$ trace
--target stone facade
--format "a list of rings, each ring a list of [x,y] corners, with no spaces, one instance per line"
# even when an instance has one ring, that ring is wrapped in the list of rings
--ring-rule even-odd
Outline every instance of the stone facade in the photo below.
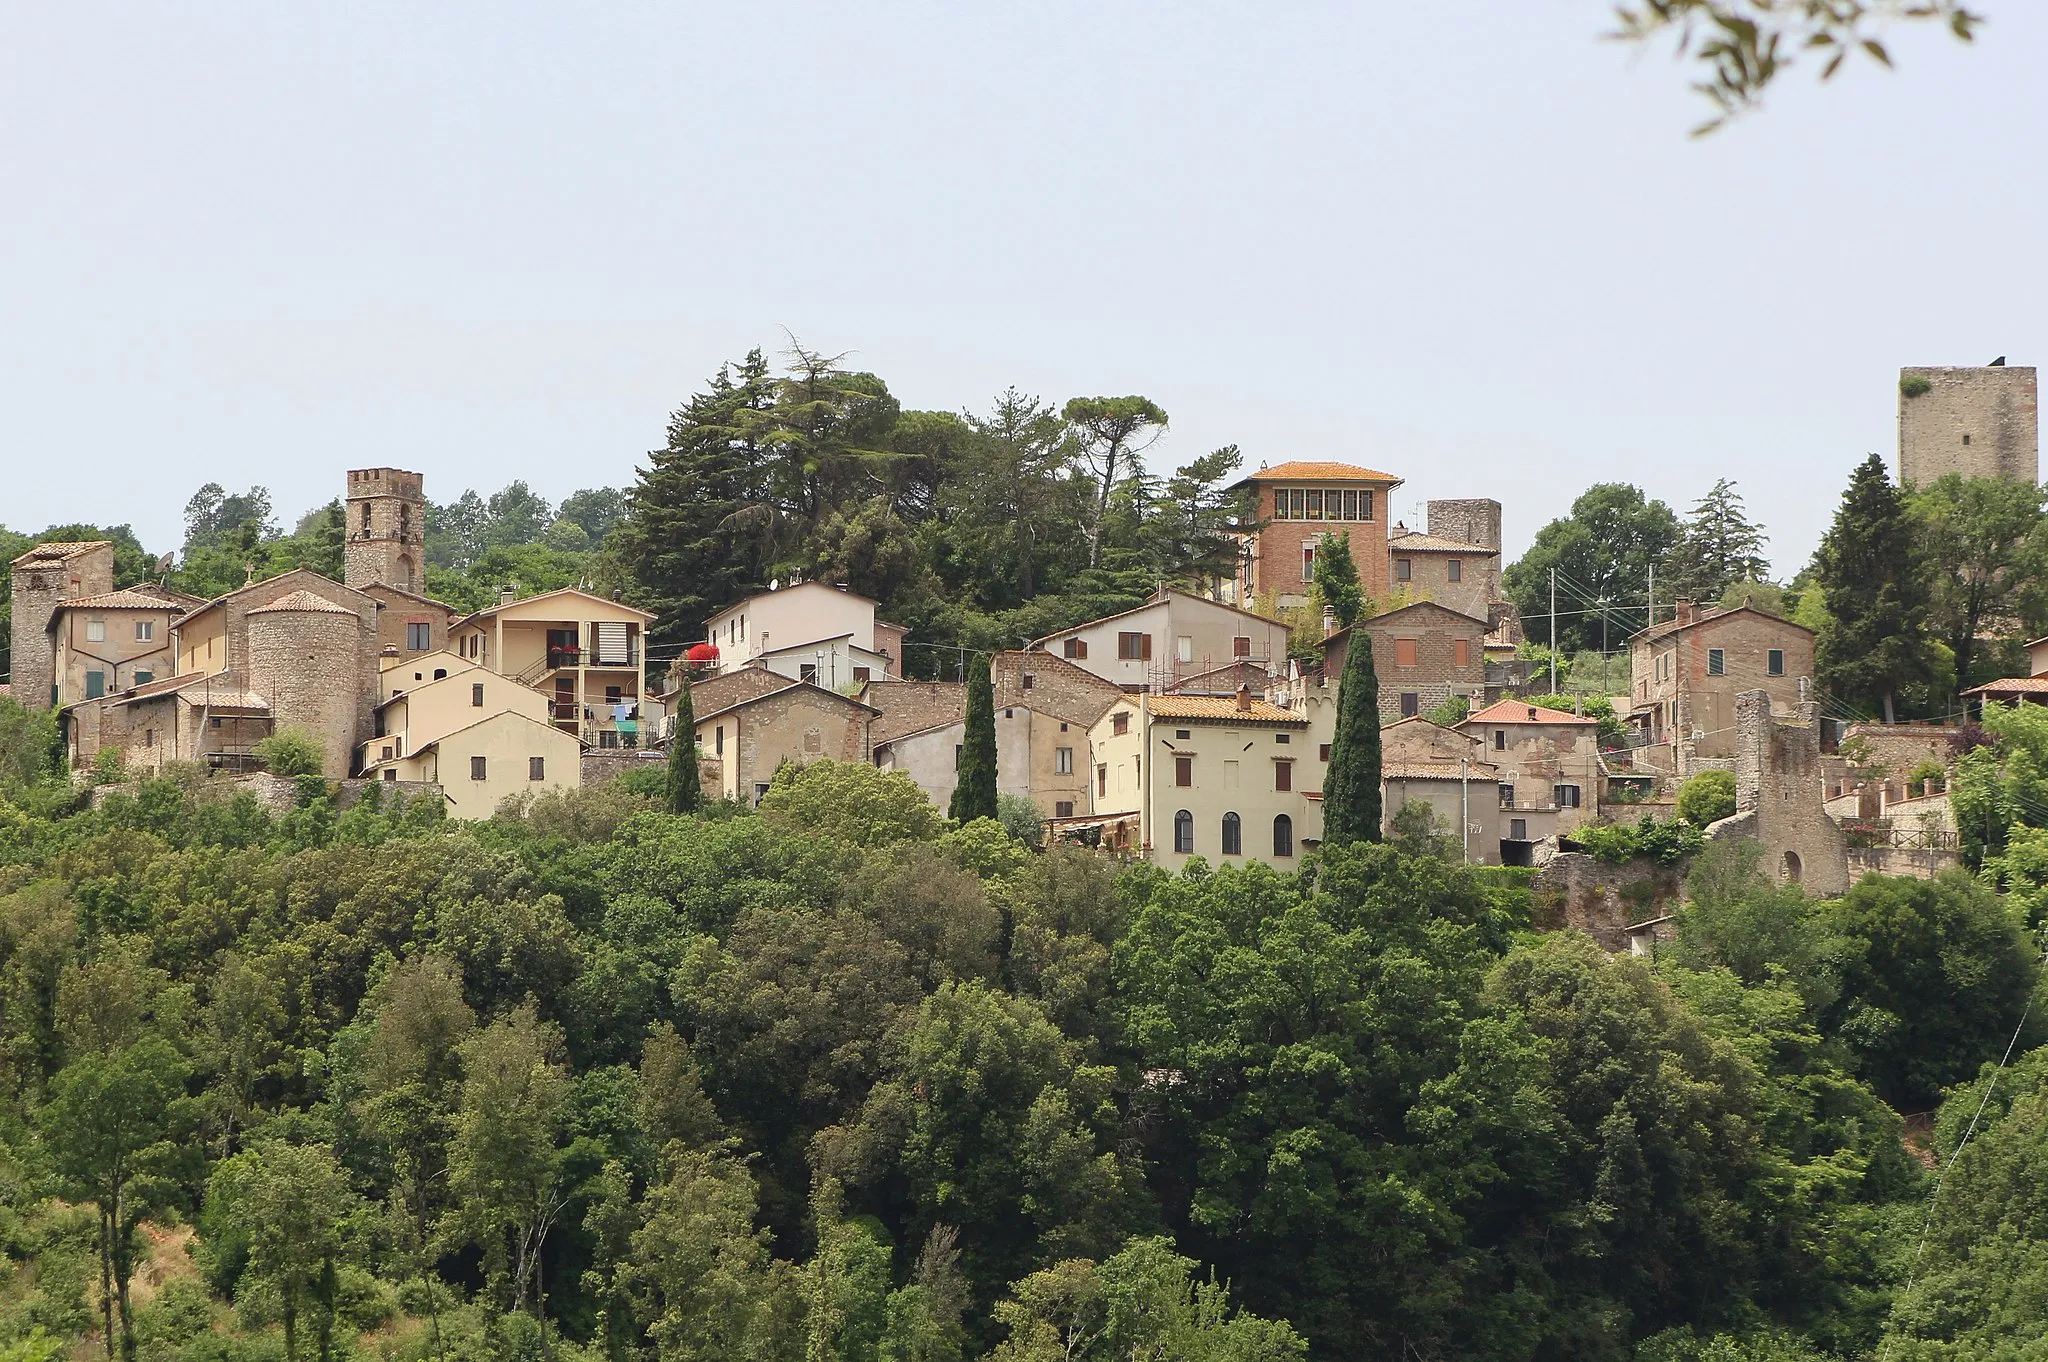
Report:
[[[1480,567],[1486,602],[1497,602],[1503,599],[1500,556],[1503,546],[1503,506],[1492,499],[1434,499],[1426,503],[1428,533],[1435,537],[1477,545],[1492,550],[1490,559]]]
[[[1849,884],[1847,843],[1841,828],[1825,807],[1817,705],[1805,704],[1797,722],[1781,722],[1773,717],[1769,693],[1759,690],[1744,692],[1737,700],[1738,743],[1734,762],[1737,814],[1709,825],[1708,838],[1750,836],[1764,844],[1764,868],[1782,883],[1797,884],[1816,897],[1845,893]]]
[[[1565,835],[1599,817],[1603,778],[1598,748],[1598,723],[1592,719],[1505,699],[1470,716],[1458,729],[1482,741],[1487,759],[1498,765],[1503,809],[1555,813],[1555,833]],[[1511,805],[1505,795],[1510,788],[1514,791]]]
[[[451,628],[459,613],[446,604],[384,582],[372,582],[361,589],[380,603],[378,648],[384,665],[392,665],[409,658],[448,648]]]
[[[1666,917],[1682,895],[1684,867],[1665,866],[1641,857],[1618,865],[1603,862],[1588,854],[1575,852],[1554,856],[1539,870],[1532,883],[1532,926],[1544,931],[1573,930],[1589,934],[1604,950],[1617,953],[1632,949],[1630,926]]]
[[[247,677],[251,689],[268,700],[277,726],[301,730],[321,742],[324,774],[333,780],[348,777],[357,745],[363,736],[360,687],[350,685],[346,671],[338,676],[328,669],[334,661],[360,655],[365,642],[360,615],[304,590],[247,613]]]
[[[344,583],[359,589],[379,581],[407,592],[417,592],[423,584],[426,507],[421,474],[392,468],[351,469],[347,474]]]
[[[1899,474],[1901,483],[1925,486],[1948,474],[2030,483],[2038,481],[2038,393],[2036,368],[2029,366],[1943,367],[1902,368],[1899,401]]]
[[[697,735],[700,751],[720,762],[721,786],[716,795],[755,804],[785,760],[802,764],[822,759],[867,762],[872,760],[871,725],[877,711],[870,706],[810,684],[783,680],[780,689],[737,701],[725,709],[708,712],[698,707]],[[693,707],[698,696],[693,687]]]
[[[1432,602],[1419,602],[1363,621],[1323,641],[1323,673],[1334,684],[1343,674],[1350,635],[1362,628],[1372,640],[1382,719],[1387,722],[1423,714],[1457,694],[1476,701],[1483,696],[1486,678],[1483,645],[1485,622]]]
[[[108,541],[44,542],[13,560],[11,586],[11,697],[25,707],[44,709],[52,707],[56,683],[54,651],[47,630],[57,606],[65,599],[111,593],[114,589],[114,546]]]
[[[1637,757],[1682,778],[1736,752],[1736,696],[1753,689],[1765,691],[1779,712],[1791,712],[1804,703],[1814,664],[1813,631],[1745,604],[1733,610],[1697,612],[1690,601],[1679,601],[1676,618],[1639,633],[1630,640],[1632,703],[1630,722],[1638,727],[1645,745]]]

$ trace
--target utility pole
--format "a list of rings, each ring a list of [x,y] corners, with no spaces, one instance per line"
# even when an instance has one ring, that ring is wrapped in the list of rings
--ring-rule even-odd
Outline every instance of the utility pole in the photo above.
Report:
[[[1469,757],[1460,757],[1461,777],[1461,838],[1463,846],[1463,858],[1466,865],[1470,865]]]
[[[1551,654],[1551,684],[1550,693],[1558,694],[1558,642],[1556,636],[1557,615],[1556,610],[1556,582],[1555,567],[1549,570],[1550,584],[1550,608],[1549,639]]]
[[[1655,569],[1654,562],[1650,562],[1648,569],[1648,626],[1653,628],[1655,620]]]

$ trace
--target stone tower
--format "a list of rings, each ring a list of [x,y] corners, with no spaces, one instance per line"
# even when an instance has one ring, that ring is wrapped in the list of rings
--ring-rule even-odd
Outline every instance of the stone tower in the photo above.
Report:
[[[345,584],[358,590],[377,581],[412,593],[423,590],[425,522],[425,505],[422,474],[391,468],[354,469],[347,472]]]
[[[323,775],[338,779],[349,775],[355,746],[360,740],[361,688],[354,684],[364,649],[363,620],[354,612],[303,589],[248,612],[246,619],[247,656],[246,673],[250,688],[267,699],[278,726],[302,729],[320,742],[324,754]]]
[[[1490,548],[1495,554],[1485,569],[1485,599],[1489,602],[1502,599],[1501,562],[1503,512],[1501,503],[1488,499],[1441,499],[1427,501],[1426,506],[1428,532],[1431,536]]]
[[[1902,484],[1928,485],[1947,474],[2030,482],[2038,481],[2038,397],[2036,368],[1997,366],[1971,367],[1909,367],[1901,370],[1899,405],[1899,477]]]
[[[114,545],[108,541],[42,542],[12,562],[11,667],[11,698],[27,708],[50,709],[56,684],[54,651],[47,630],[56,606],[64,600],[111,592],[114,588]]]

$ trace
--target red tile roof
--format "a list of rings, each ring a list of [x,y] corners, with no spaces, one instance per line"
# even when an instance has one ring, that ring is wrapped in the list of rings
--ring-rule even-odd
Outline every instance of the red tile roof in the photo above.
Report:
[[[1540,724],[1544,725],[1567,724],[1596,725],[1598,721],[1558,710],[1532,705],[1512,699],[1503,699],[1467,717],[1463,724],[1483,723],[1494,724]]]
[[[97,609],[106,610],[137,609],[182,612],[186,607],[181,603],[156,595],[149,591],[133,588],[126,588],[109,593],[68,599],[58,603],[57,609]]]
[[[1273,722],[1307,725],[1304,715],[1255,698],[1249,701],[1249,709],[1240,709],[1236,697],[1172,695],[1148,696],[1147,707],[1154,717],[1216,720],[1242,722]]]
[[[1365,467],[1338,462],[1294,460],[1263,468],[1246,475],[1240,482],[1281,481],[1336,481],[1373,482],[1397,486],[1402,480],[1397,476]]]

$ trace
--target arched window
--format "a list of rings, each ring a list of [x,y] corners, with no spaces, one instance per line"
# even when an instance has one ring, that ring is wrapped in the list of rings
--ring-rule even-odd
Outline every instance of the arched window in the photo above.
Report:
[[[1786,881],[1795,884],[1800,882],[1802,875],[1802,862],[1796,851],[1788,850],[1783,855],[1783,870]]]
[[[1292,857],[1294,853],[1292,820],[1289,815],[1283,814],[1276,816],[1273,823],[1273,856],[1278,857]]]
[[[1227,856],[1242,855],[1242,833],[1240,816],[1235,812],[1228,812],[1223,817],[1221,838],[1222,854]]]
[[[1194,820],[1190,811],[1184,809],[1177,812],[1174,817],[1174,851],[1179,854],[1191,854],[1194,850]]]

